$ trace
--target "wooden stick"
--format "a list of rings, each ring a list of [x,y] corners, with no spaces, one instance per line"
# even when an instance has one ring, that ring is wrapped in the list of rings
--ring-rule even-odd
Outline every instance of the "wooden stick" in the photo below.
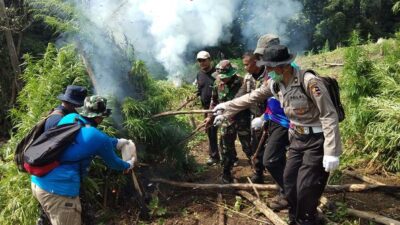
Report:
[[[358,173],[354,171],[344,170],[345,171],[341,171],[345,174],[360,180],[370,184],[381,185],[387,185],[374,179],[366,176],[364,175],[358,174]]]
[[[324,65],[326,65],[330,67],[339,66],[344,66],[344,64],[342,63],[324,63]]]
[[[193,95],[195,96],[192,96],[185,101],[184,103],[179,106],[176,110],[177,111],[181,110],[183,108],[191,102],[195,100],[196,100],[197,96],[198,95]]]
[[[217,201],[219,206],[218,207],[218,224],[221,225],[225,225],[225,215],[223,204],[222,194],[220,193],[218,193]]]
[[[247,177],[247,179],[252,186],[253,187],[253,191],[254,191],[258,199],[259,197],[260,199],[260,196],[256,188],[255,188],[253,183],[249,177]]]
[[[349,215],[365,219],[375,222],[387,225],[400,225],[400,221],[395,220],[387,217],[383,216],[370,212],[362,211],[348,208],[347,211],[348,215]]]
[[[169,111],[160,113],[152,116],[151,118],[157,118],[165,116],[175,115],[182,114],[196,114],[211,113],[214,111],[210,110],[183,110],[181,111]]]
[[[286,225],[288,224],[284,221],[276,214],[257,198],[245,191],[239,191],[237,192],[241,195],[256,206],[256,208],[266,216],[273,224],[278,225]]]
[[[153,182],[168,184],[175,186],[188,188],[199,189],[214,189],[227,190],[231,189],[246,190],[253,190],[253,186],[259,190],[279,190],[279,187],[277,185],[261,184],[252,184],[254,185],[242,183],[220,184],[206,184],[185,182],[181,182],[173,181],[161,178],[153,178],[149,180]],[[380,190],[396,192],[400,191],[400,186],[379,185],[359,184],[347,184],[343,185],[327,185],[325,189],[326,192],[358,192],[376,190]]]
[[[252,165],[254,169],[255,167],[255,161],[257,157],[257,155],[258,155],[262,145],[264,142],[266,138],[268,133],[266,133],[268,132],[264,129],[261,137],[257,147],[256,151],[253,155],[251,159]]]
[[[259,190],[279,190],[279,189],[277,185],[253,184],[254,185],[248,184],[239,183],[223,184],[203,184],[197,183],[181,182],[173,181],[161,178],[153,178],[149,180],[152,182],[162,183],[180,187],[190,188],[197,189],[216,189],[223,190],[236,189],[249,190],[253,190],[253,186],[257,188]]]
[[[251,219],[255,221],[260,222],[263,224],[270,224],[270,223],[264,220],[257,219],[253,217],[248,215],[249,214],[242,213],[232,209],[224,205],[219,205],[211,201],[207,201],[210,202],[212,204],[213,204],[219,207],[222,207],[227,210],[231,212],[247,218]]]

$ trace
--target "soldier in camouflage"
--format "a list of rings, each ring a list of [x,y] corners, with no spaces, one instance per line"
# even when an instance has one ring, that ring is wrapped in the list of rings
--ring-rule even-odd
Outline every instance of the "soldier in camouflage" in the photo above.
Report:
[[[250,143],[251,139],[250,128],[250,110],[243,110],[221,127],[221,134],[220,143],[222,151],[222,160],[223,168],[222,183],[231,183],[233,180],[231,172],[235,159],[235,144],[236,136],[238,136],[245,154],[250,160],[252,153]],[[219,64],[218,76],[215,82],[212,94],[210,109],[213,109],[217,104],[228,101],[245,94],[243,87],[243,78],[237,75],[237,71],[231,64],[229,60],[222,60]],[[210,114],[207,121],[212,121],[212,114]]]

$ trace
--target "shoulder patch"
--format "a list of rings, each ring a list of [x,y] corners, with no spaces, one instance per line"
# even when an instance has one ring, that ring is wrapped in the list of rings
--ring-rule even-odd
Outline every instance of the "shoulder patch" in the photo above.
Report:
[[[309,91],[310,89],[312,93],[315,97],[319,97],[321,95],[321,91],[316,81],[315,80],[311,80],[308,85]]]

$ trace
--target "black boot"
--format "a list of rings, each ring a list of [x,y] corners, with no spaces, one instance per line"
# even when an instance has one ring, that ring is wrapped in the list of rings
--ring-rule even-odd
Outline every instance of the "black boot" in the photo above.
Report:
[[[231,183],[233,182],[233,178],[230,171],[224,171],[222,175],[222,183],[227,184]]]
[[[251,177],[251,181],[254,183],[259,184],[263,184],[264,182],[263,178],[263,174],[261,173],[256,173]]]

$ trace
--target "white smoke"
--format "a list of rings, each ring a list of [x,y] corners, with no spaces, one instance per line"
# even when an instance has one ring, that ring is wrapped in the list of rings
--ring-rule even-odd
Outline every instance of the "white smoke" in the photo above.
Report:
[[[135,46],[135,53],[146,61],[148,61],[153,58],[160,62],[168,73],[171,80],[180,81],[181,71],[185,69],[184,61],[184,57],[189,47],[194,48],[200,48],[208,46],[215,46],[222,40],[229,40],[230,36],[230,32],[225,32],[227,27],[231,25],[235,17],[235,10],[237,5],[237,1],[225,0],[219,0],[217,5],[214,0],[170,0],[166,1],[160,0],[136,0],[122,1],[118,2],[114,0],[102,0],[86,5],[83,11],[99,28],[106,30],[114,35],[115,39],[119,40],[121,44],[126,40]]]
[[[248,49],[254,49],[256,45],[258,37],[267,33],[277,34],[280,38],[281,42],[286,43],[290,41],[293,43],[302,41],[300,40],[289,40],[290,37],[287,35],[286,24],[288,20],[293,18],[301,12],[303,8],[302,4],[298,1],[294,0],[245,0],[239,17],[241,24],[242,39]],[[304,44],[300,49],[305,48]]]
[[[129,44],[134,46],[135,54],[138,58],[143,60],[151,67],[163,67],[167,73],[169,79],[179,84],[186,66],[188,51],[197,50],[207,47],[216,46],[222,42],[229,42],[231,38],[230,28],[235,25],[240,27],[243,44],[249,49],[254,49],[259,36],[266,33],[278,34],[284,44],[288,38],[285,33],[285,23],[302,10],[301,4],[295,0],[166,0],[86,0],[86,3],[79,3],[81,10],[96,28],[91,27],[88,29],[98,29],[109,34],[120,47],[124,48]],[[113,78],[114,74],[107,74],[100,68],[105,66],[107,70],[113,70],[114,66],[106,64],[116,63],[114,53],[107,57],[111,47],[104,43],[96,46],[103,51],[102,55],[103,60],[93,62],[99,70],[94,73],[104,73],[103,77],[107,76]],[[92,39],[97,43],[101,42],[94,32]],[[82,29],[87,30],[85,23],[81,23]],[[105,85],[109,86],[111,84],[108,79]]]

